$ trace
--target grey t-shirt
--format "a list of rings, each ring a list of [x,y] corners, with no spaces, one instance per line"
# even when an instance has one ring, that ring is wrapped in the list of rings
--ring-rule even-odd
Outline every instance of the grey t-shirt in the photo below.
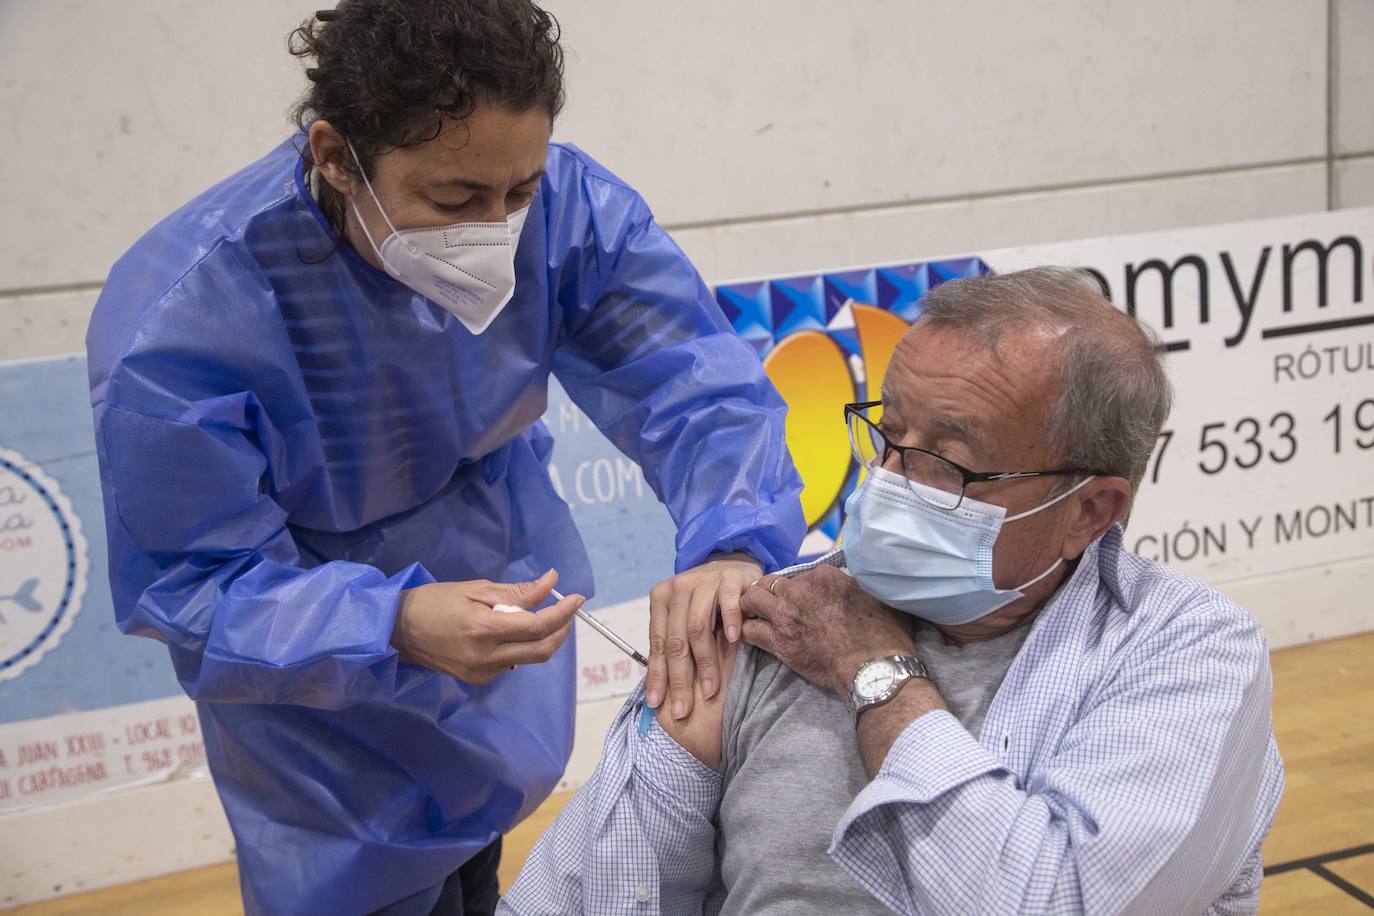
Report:
[[[942,633],[931,624],[917,620],[915,632],[918,658],[926,665],[952,715],[976,738],[980,737],[985,716],[1010,666],[1032,628],[1028,623],[993,639],[960,646],[946,645]]]
[[[845,914],[851,916],[888,912],[825,854],[835,825],[868,780],[857,745],[851,712],[835,694],[811,685],[768,654],[744,645],[738,654],[726,693],[720,768],[725,782],[717,820],[717,856],[726,893],[722,914]],[[992,640],[962,647],[946,646],[938,629],[920,622],[917,632],[918,655],[927,666],[953,715],[976,737],[991,701],[1031,627],[1026,625]]]

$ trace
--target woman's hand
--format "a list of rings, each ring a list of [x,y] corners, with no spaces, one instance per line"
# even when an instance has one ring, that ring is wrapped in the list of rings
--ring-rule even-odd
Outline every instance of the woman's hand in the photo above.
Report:
[[[586,601],[581,595],[571,595],[549,608],[526,614],[504,613],[492,609],[498,603],[532,609],[547,599],[558,578],[552,569],[533,582],[506,584],[480,580],[419,586],[403,593],[391,641],[403,663],[418,664],[468,683],[485,685],[501,672],[522,664],[542,663],[552,657],[571,631],[574,612]]]
[[[647,691],[647,703],[657,709],[668,695],[673,719],[685,718],[693,708],[694,684],[699,679],[703,697],[713,698],[724,682],[721,659],[714,636],[717,608],[727,641],[736,642],[743,631],[739,604],[742,593],[764,573],[761,565],[746,553],[715,555],[704,563],[656,585],[650,594],[650,652]]]
[[[714,697],[704,697],[699,680],[694,687],[694,702],[690,715],[680,719],[673,719],[663,707],[657,711],[657,719],[661,728],[681,746],[709,768],[718,771],[722,749],[726,689],[719,690]],[[738,643],[728,643],[722,634],[716,633],[715,639],[721,660],[722,683],[728,685],[731,673],[739,647]]]

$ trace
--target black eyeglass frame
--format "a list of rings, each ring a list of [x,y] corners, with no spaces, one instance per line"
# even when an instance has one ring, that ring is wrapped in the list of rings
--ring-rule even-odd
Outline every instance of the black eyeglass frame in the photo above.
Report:
[[[947,507],[931,501],[932,505],[952,511],[961,506],[968,485],[974,483],[1051,476],[1117,476],[1106,472],[1084,468],[1074,468],[1032,471],[974,472],[934,452],[916,447],[900,445],[891,441],[876,424],[863,414],[864,410],[882,406],[882,401],[851,402],[844,406],[845,424],[849,429],[848,417],[852,414],[871,428],[884,443],[884,450],[879,461],[879,466],[886,463],[888,456],[893,452],[900,454],[905,469],[905,456],[909,451],[932,457],[950,466],[959,472],[963,480],[958,499],[954,505]],[[858,449],[851,436],[851,449]]]

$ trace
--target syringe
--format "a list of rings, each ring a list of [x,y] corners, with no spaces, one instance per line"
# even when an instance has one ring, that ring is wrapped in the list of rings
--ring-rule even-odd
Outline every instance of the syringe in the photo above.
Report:
[[[647,667],[647,659],[632,646],[605,625],[580,608],[575,612],[576,616],[641,665]],[[562,601],[565,597],[555,589],[550,589],[550,595],[557,601]]]

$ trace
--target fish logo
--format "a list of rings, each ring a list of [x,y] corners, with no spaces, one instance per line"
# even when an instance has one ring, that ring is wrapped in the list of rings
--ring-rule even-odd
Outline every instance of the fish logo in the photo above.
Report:
[[[79,520],[59,486],[33,462],[16,452],[0,449],[0,681],[14,678],[38,662],[69,631],[80,608],[88,580],[88,551]]]
[[[35,598],[35,593],[39,584],[39,580],[35,578],[30,578],[23,583],[15,593],[8,595],[0,595],[0,604],[10,602],[31,613],[41,613],[43,605]],[[0,614],[0,625],[8,623],[2,614]]]

